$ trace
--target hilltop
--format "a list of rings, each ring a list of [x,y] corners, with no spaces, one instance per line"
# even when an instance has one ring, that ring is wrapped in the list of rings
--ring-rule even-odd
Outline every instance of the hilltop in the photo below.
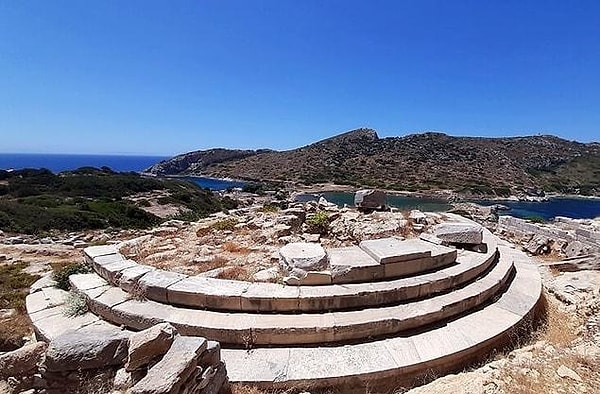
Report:
[[[159,175],[196,175],[235,178],[258,181],[282,181],[306,184],[329,182],[339,184],[415,191],[448,189],[468,194],[507,196],[521,192],[536,193],[540,191],[600,195],[600,144],[575,142],[548,135],[503,138],[457,137],[430,132],[399,137],[380,138],[373,129],[357,129],[302,147],[286,151],[273,151],[267,150],[247,151],[216,149],[183,154],[149,168],[147,172]]]

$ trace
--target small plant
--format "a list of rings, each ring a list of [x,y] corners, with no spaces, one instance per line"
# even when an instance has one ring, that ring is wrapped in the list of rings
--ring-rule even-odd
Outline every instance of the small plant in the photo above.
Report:
[[[88,306],[86,299],[83,295],[71,292],[70,292],[65,300],[65,308],[63,314],[68,317],[75,317],[83,315],[89,311]]]
[[[307,218],[306,223],[308,227],[308,232],[311,233],[322,234],[326,234],[329,230],[329,216],[327,212],[323,211],[320,211],[312,215]]]
[[[529,216],[525,217],[525,219],[533,223],[537,223],[541,224],[546,222],[546,221],[543,217],[532,215],[533,216]]]
[[[269,213],[277,212],[281,209],[278,205],[271,203],[265,203],[259,210],[260,212]]]
[[[228,218],[216,222],[210,227],[215,231],[232,231],[235,229],[235,225],[238,223],[236,219],[232,218]]]
[[[54,269],[53,278],[56,283],[56,287],[63,290],[69,290],[70,286],[69,277],[74,274],[81,274],[88,273],[92,270],[85,264],[81,262],[79,263],[74,263],[64,266],[55,266]]]

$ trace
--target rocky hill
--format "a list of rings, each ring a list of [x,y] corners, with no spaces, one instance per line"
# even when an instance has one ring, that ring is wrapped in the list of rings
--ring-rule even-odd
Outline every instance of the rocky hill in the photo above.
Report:
[[[403,190],[423,190],[450,189],[466,193],[488,195],[505,195],[527,191],[543,190],[567,193],[600,194],[600,143],[587,144],[566,140],[549,135],[503,138],[455,137],[440,133],[424,133],[401,137],[379,138],[376,132],[370,129],[358,129],[299,148],[286,151],[234,151],[219,149],[184,154],[150,168],[149,172],[162,175],[189,174],[268,181],[290,181],[308,184],[325,182]]]

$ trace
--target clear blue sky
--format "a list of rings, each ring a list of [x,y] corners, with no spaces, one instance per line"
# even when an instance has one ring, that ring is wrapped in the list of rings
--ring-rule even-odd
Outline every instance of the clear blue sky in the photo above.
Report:
[[[600,140],[600,1],[457,0],[357,1],[341,0],[197,1],[115,1],[0,0],[0,152],[172,154],[211,147],[291,149],[360,126],[374,127],[381,136],[397,136],[427,130],[439,130],[454,135],[500,136],[549,133],[581,141]]]

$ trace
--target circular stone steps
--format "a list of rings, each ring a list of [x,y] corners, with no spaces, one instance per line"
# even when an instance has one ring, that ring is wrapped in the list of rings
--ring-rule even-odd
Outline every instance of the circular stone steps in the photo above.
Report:
[[[425,273],[399,279],[360,283],[294,287],[265,283],[249,283],[193,277],[154,269],[125,259],[112,247],[86,248],[86,259],[91,262],[97,274],[72,275],[70,279],[74,289],[86,296],[91,312],[76,322],[78,326],[101,324],[138,330],[163,321],[171,322],[185,335],[197,335],[224,342],[222,357],[226,362],[230,380],[266,388],[315,389],[333,387],[342,392],[389,392],[400,386],[409,386],[424,376],[455,371],[474,361],[487,357],[490,351],[510,342],[535,314],[541,295],[541,281],[537,268],[523,252],[512,249],[485,230],[484,240],[488,248],[486,253],[457,252],[456,264]],[[64,294],[45,286],[27,298],[27,307],[37,332],[47,336],[65,327],[58,327],[58,306]],[[447,215],[455,221],[471,222],[453,215]],[[136,299],[145,292],[149,300]]]
[[[397,387],[409,386],[423,376],[457,371],[470,363],[486,358],[490,351],[510,343],[514,338],[515,332],[530,322],[536,312],[541,295],[541,281],[538,271],[525,254],[502,246],[500,257],[514,262],[516,272],[514,280],[497,301],[442,325],[419,332],[396,337],[342,346],[288,347],[271,348],[259,347],[250,350],[234,349],[223,349],[223,358],[227,363],[230,381],[243,383],[265,388],[313,388],[335,387],[343,392],[366,392],[390,391]]]
[[[474,308],[490,300],[508,283],[514,273],[512,261],[503,259],[487,275],[464,287],[449,293],[406,304],[358,310],[319,313],[285,314],[236,313],[191,309],[150,301],[133,300],[130,295],[119,288],[111,286],[96,274],[73,275],[70,279],[74,290],[87,296],[89,308],[108,321],[134,329],[144,329],[160,322],[170,322],[184,335],[204,336],[223,343],[244,346],[253,345],[279,345],[324,343],[348,341],[371,337],[380,337],[414,329],[446,319]]]
[[[126,259],[119,253],[116,246],[99,246],[86,248],[84,252],[87,260],[98,274],[109,282],[127,291],[138,292],[143,289],[145,297],[151,300],[169,304],[223,311],[240,312],[310,312],[347,310],[395,304],[413,299],[428,297],[448,291],[473,281],[492,267],[497,257],[497,238],[485,229],[484,241],[487,245],[487,253],[461,251],[457,254],[456,263],[438,270],[398,279],[372,282],[310,286],[289,286],[272,283],[256,283],[191,276],[155,269]]]

